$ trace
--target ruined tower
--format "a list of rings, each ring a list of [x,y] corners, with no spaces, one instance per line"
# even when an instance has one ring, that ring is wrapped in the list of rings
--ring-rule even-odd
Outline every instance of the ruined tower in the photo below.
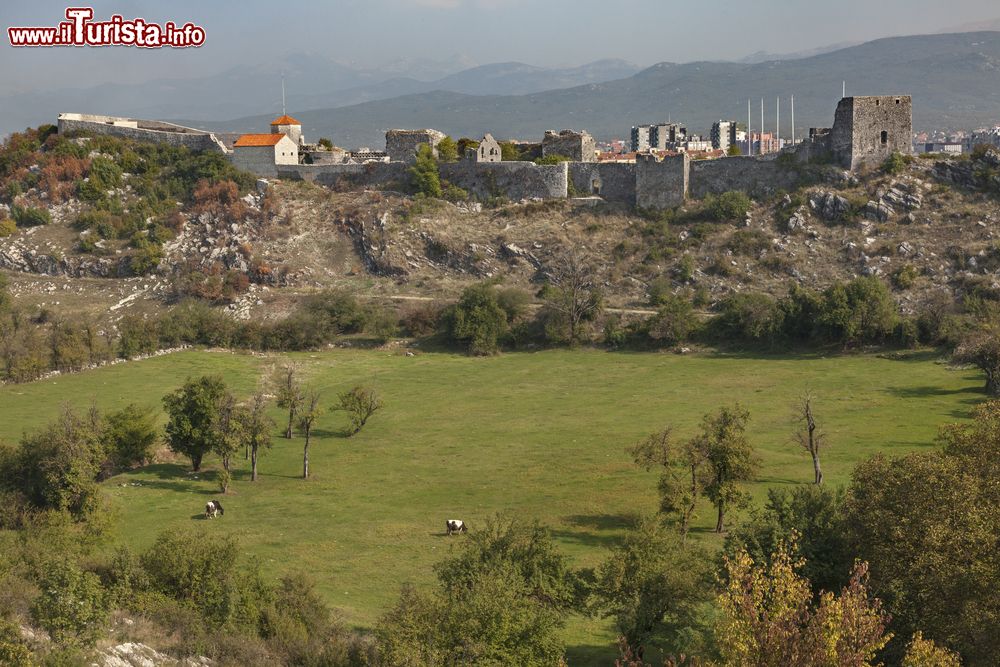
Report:
[[[875,166],[881,164],[895,152],[909,155],[912,151],[912,98],[907,95],[890,96],[843,97],[837,108],[834,125],[829,137],[831,151],[837,161],[846,169],[854,170],[864,165]]]

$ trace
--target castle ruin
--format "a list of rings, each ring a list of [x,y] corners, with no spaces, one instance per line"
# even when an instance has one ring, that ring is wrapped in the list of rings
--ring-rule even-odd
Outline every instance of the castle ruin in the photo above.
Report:
[[[569,160],[555,164],[502,160],[499,143],[489,134],[462,161],[439,164],[442,178],[480,199],[564,199],[570,192],[599,196],[606,200],[649,209],[674,208],[686,200],[738,189],[756,197],[797,187],[803,163],[832,163],[852,171],[881,164],[894,153],[911,153],[912,101],[908,95],[843,98],[838,105],[832,128],[811,129],[809,139],[779,152],[760,156],[694,160],[686,153],[671,155],[638,154],[635,162],[597,162],[594,139],[585,131],[546,132],[540,146],[542,157],[560,156]],[[236,166],[260,175],[313,181],[331,186],[364,187],[404,186],[420,145],[429,145],[437,155],[437,146],[446,135],[434,129],[387,131],[385,154],[372,152],[373,160],[336,162],[330,150],[330,160],[309,159],[320,154],[304,143],[299,122],[285,115],[271,123],[271,133],[241,135],[230,148],[214,134],[163,122],[77,114],[59,114],[59,132],[84,131],[226,153]],[[338,148],[337,156],[348,155]]]

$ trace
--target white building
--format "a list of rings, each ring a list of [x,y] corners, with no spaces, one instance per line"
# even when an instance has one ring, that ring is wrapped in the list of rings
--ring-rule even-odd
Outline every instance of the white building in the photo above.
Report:
[[[276,165],[297,165],[299,161],[298,145],[287,135],[282,133],[272,133],[268,134],[244,134],[234,143],[232,160],[235,167],[263,176],[277,176]]]
[[[285,134],[298,146],[304,145],[305,139],[302,133],[302,127],[300,122],[292,117],[287,115],[283,115],[270,123],[271,134]]]

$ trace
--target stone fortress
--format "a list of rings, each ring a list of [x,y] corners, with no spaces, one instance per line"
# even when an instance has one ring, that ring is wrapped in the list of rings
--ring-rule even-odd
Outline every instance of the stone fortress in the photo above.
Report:
[[[457,162],[440,163],[440,177],[482,200],[502,197],[509,200],[565,198],[569,196],[598,196],[605,200],[650,209],[678,207],[689,197],[699,198],[738,189],[756,196],[796,187],[803,165],[818,162],[835,164],[848,171],[881,164],[894,153],[912,153],[912,101],[909,95],[846,97],[837,105],[832,128],[811,128],[807,140],[776,153],[760,156],[694,160],[686,153],[661,157],[639,153],[635,162],[597,162],[594,138],[585,131],[546,132],[538,144],[519,144],[522,154],[566,159],[554,164],[502,160],[499,142],[486,133],[477,149],[469,149]],[[403,188],[420,145],[429,145],[434,153],[445,134],[432,129],[387,131],[385,152],[364,149],[353,152],[307,144],[299,122],[286,114],[272,122],[269,134],[220,135],[163,122],[65,113],[58,116],[59,132],[83,131],[186,146],[194,150],[218,151],[228,156],[236,166],[261,176],[306,180],[336,188]]]

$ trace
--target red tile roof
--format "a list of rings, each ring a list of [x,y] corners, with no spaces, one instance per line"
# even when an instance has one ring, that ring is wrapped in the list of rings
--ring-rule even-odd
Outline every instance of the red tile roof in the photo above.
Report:
[[[238,138],[233,147],[260,147],[273,146],[287,136],[284,134],[274,133],[268,134],[244,134]]]
[[[288,115],[284,115],[271,122],[270,126],[287,125],[301,125],[300,121],[299,121]]]

